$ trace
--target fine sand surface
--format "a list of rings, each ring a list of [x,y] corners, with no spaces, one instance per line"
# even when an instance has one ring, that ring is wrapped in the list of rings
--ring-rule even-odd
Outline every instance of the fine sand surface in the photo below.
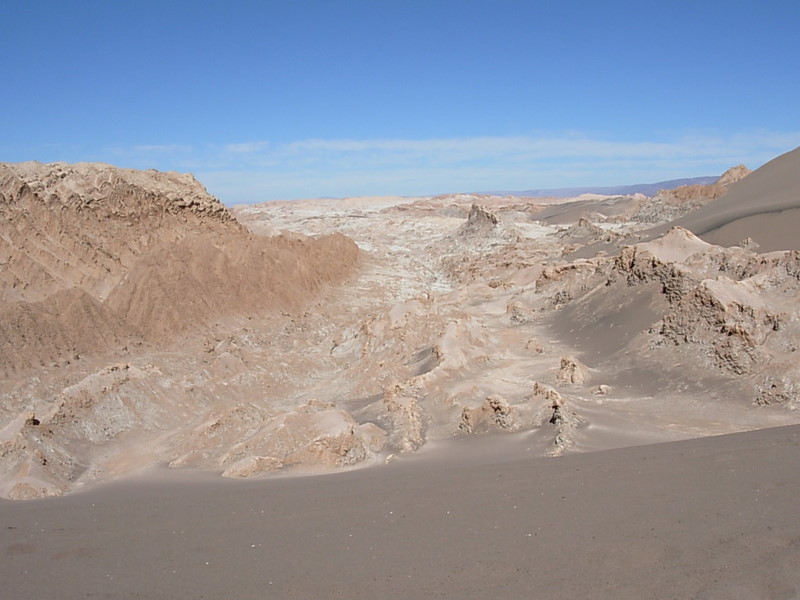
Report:
[[[800,250],[800,210],[797,205],[800,200],[800,173],[797,168],[800,157],[800,147],[774,159],[741,180],[733,184],[727,194],[672,223],[686,228],[710,243],[726,246],[737,244],[748,237],[758,244],[761,252],[777,250]]]
[[[525,456],[523,435],[458,442],[378,468],[329,475],[220,483],[190,472],[141,476],[65,497],[22,502],[0,501],[0,576],[4,598],[196,598],[242,599],[285,598],[460,598],[658,598],[791,599],[800,597],[800,481],[797,460],[800,444],[800,425],[730,435],[551,458]]]

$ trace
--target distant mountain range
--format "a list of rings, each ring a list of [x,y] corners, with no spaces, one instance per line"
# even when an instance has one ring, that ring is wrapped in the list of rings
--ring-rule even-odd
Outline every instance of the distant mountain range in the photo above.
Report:
[[[711,184],[718,180],[720,176],[703,176],[701,177],[677,179],[652,183],[644,183],[628,185],[597,187],[581,187],[546,189],[534,189],[519,191],[502,191],[484,192],[493,195],[509,195],[527,197],[572,197],[587,193],[591,193],[607,195],[631,195],[639,192],[650,197],[663,189],[673,189],[684,185],[703,184]]]

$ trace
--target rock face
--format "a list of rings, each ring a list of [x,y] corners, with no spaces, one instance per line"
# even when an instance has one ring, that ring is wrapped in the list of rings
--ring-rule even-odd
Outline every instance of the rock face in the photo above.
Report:
[[[724,195],[727,190],[727,185],[736,181],[738,176],[744,177],[739,171],[735,171],[729,175],[721,177],[717,182],[707,185],[698,184],[683,186],[670,190],[663,190],[643,205],[633,218],[638,222],[648,224],[658,224],[670,222]]]
[[[23,163],[0,165],[0,254],[5,268],[0,273],[0,296],[5,300],[38,301],[59,290],[78,287],[92,297],[103,300],[142,254],[158,244],[175,242],[190,233],[221,232],[243,232],[241,228],[217,199],[211,196],[191,175],[125,170],[101,164],[56,164]]]
[[[181,441],[177,449],[181,454],[169,464],[173,467],[223,468],[224,477],[250,477],[292,465],[332,467],[352,466],[376,458],[386,445],[386,433],[374,424],[358,424],[348,412],[336,408],[335,404],[312,401],[303,406],[269,417],[255,406],[238,406],[215,416],[193,429],[188,437]]]
[[[467,220],[459,229],[458,234],[464,236],[480,236],[492,233],[497,227],[499,223],[498,217],[485,207],[477,204],[473,204],[470,209]]]
[[[685,215],[700,207],[725,195],[729,186],[745,178],[751,171],[744,165],[739,165],[728,169],[715,183],[703,185],[698,184],[681,186],[670,190],[663,190],[646,202],[634,216],[634,220],[641,223],[654,224],[667,223]]]
[[[226,314],[256,313],[266,310],[297,310],[325,284],[340,281],[352,271],[358,248],[341,235],[319,240],[252,237],[191,175],[123,170],[96,164],[79,165],[24,163],[16,165],[0,164],[0,313],[2,318],[0,343],[0,371],[7,376],[47,364],[57,364],[138,340],[163,341]]]
[[[740,164],[729,169],[724,173],[720,177],[716,183],[720,185],[726,186],[739,181],[751,173],[751,170],[744,165]]]

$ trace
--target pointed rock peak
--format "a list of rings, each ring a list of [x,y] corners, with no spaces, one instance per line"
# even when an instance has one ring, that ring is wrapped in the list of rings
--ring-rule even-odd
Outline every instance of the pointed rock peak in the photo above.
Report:
[[[729,169],[724,173],[721,176],[716,183],[722,185],[728,185],[736,182],[747,176],[752,171],[744,165],[740,164]]]
[[[673,240],[684,240],[697,241],[705,245],[708,245],[686,228],[679,226],[672,226],[660,239],[661,243]]]
[[[479,227],[488,226],[496,226],[499,222],[498,217],[493,213],[484,207],[477,204],[472,204],[467,221],[468,225]]]

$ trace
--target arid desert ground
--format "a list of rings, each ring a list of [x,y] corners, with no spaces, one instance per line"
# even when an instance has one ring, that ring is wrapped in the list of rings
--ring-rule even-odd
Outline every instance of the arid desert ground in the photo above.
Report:
[[[517,597],[550,598],[800,598],[800,471],[797,460],[800,425],[800,148],[751,171],[735,166],[713,184],[683,186],[654,194],[557,198],[460,194],[419,198],[395,197],[297,200],[227,208],[190,175],[121,169],[99,164],[0,164],[0,487],[0,582],[11,598],[454,598]]]

